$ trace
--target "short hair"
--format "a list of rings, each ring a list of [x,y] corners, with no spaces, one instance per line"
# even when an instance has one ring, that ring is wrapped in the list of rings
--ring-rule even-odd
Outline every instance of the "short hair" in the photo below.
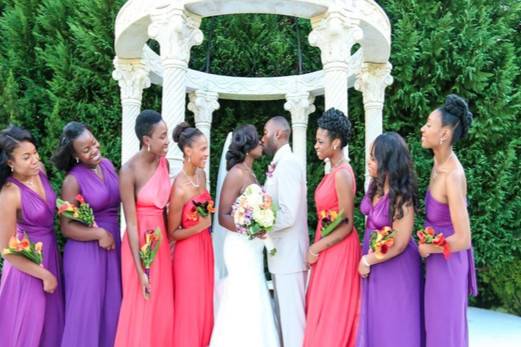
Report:
[[[350,120],[345,116],[343,112],[335,108],[331,108],[326,110],[318,120],[318,128],[324,129],[328,131],[328,135],[331,141],[338,138],[341,142],[341,146],[343,147],[347,145],[352,135],[352,126]]]
[[[291,134],[291,128],[289,123],[285,117],[281,116],[273,116],[268,122],[276,125],[278,129],[282,130],[288,137],[289,138]]]

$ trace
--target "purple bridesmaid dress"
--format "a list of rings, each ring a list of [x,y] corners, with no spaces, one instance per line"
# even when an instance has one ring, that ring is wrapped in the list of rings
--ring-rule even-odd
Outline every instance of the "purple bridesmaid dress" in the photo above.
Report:
[[[427,347],[468,347],[467,310],[468,295],[477,295],[477,287],[473,253],[472,248],[464,251],[452,252],[446,261],[442,254],[431,254],[426,261],[425,304],[425,323]],[[449,206],[434,199],[428,190],[425,201],[426,209],[426,217],[425,226],[432,226],[436,232],[442,232],[446,238],[451,236],[454,232],[450,216]]]
[[[421,262],[417,247],[412,237],[403,252],[399,255],[382,263],[371,266],[371,271],[368,277],[362,281],[362,294],[361,313],[357,347],[422,347],[422,291]],[[392,226],[392,221],[389,215],[389,200],[388,195],[383,196],[373,207],[370,197],[366,194],[361,203],[361,212],[367,216],[366,227],[363,244],[363,254],[368,254],[371,232],[386,226]]]
[[[108,251],[100,247],[97,241],[89,241],[85,242],[69,239],[64,248],[64,277],[66,304],[65,325],[62,343],[63,347],[86,347],[97,346],[104,347],[113,346],[115,338],[121,300],[120,239],[119,211],[120,201],[118,176],[113,166],[109,160],[103,159],[100,164],[103,175],[102,179],[82,163],[77,165],[68,173],[74,176],[80,188],[80,193],[93,209],[97,225],[111,233],[116,243],[116,249]]]
[[[64,306],[60,262],[54,230],[55,202],[56,198],[44,173],[40,171],[40,177],[45,193],[45,200],[32,190],[11,176],[8,181],[19,187],[21,196],[21,214],[17,220],[17,235],[20,239],[25,231],[32,243],[43,242],[43,266],[52,273],[58,279],[58,285],[53,295],[43,292],[43,282],[39,279],[20,271],[12,266],[8,261],[4,262],[0,287],[0,345],[4,347],[32,346],[51,347],[59,346],[62,337],[64,317]]]

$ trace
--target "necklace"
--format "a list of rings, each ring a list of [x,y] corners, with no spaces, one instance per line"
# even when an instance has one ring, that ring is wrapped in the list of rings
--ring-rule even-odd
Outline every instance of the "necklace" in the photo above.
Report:
[[[192,175],[194,176],[189,176],[186,172],[184,168],[182,170],[184,174],[187,178],[189,182],[194,188],[198,188],[200,186],[196,174]],[[191,177],[195,177],[195,182],[190,178]]]
[[[451,152],[451,153],[443,162],[439,164],[435,163],[434,168],[432,175],[432,180],[434,181],[440,174],[444,172],[444,170],[439,170],[438,168],[442,166],[450,160],[450,158],[454,156],[454,152]]]

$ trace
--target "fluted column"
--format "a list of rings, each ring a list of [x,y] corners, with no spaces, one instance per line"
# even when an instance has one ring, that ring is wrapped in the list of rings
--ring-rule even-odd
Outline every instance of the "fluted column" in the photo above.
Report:
[[[149,36],[159,42],[161,61],[164,69],[163,78],[162,111],[162,115],[168,126],[170,135],[176,125],[185,119],[186,77],[191,47],[202,43],[203,35],[199,28],[201,18],[185,12],[182,2],[171,2],[167,5],[156,8],[151,12],[151,23],[148,30]],[[175,175],[180,169],[182,165],[182,155],[177,146],[170,146],[167,156],[171,165],[171,173]]]
[[[321,52],[321,59],[324,69],[325,110],[333,107],[339,109],[348,117],[348,88],[349,64],[352,46],[363,38],[363,32],[359,25],[359,20],[354,18],[353,14],[344,8],[333,6],[324,17],[318,19],[312,20],[312,25],[313,29],[309,35],[309,41],[311,45],[320,48]],[[346,158],[348,156],[348,151],[347,146],[344,150]]]
[[[293,151],[301,161],[305,169],[306,167],[306,156],[307,152],[306,143],[306,137],[309,114],[315,111],[314,98],[309,92],[297,92],[286,95],[286,102],[284,105],[284,109],[290,112],[291,116],[291,121],[293,136]]]
[[[211,128],[212,120],[214,111],[220,108],[218,101],[218,93],[209,91],[198,90],[189,94],[189,98],[188,109],[194,113],[195,124],[197,128],[201,130],[208,140],[209,152],[210,154]],[[208,190],[210,190],[210,155],[207,161],[205,169],[206,173]]]
[[[147,66],[143,63],[141,59],[122,59],[116,57],[113,62],[115,69],[111,76],[117,81],[120,88],[122,109],[122,153],[121,162],[124,163],[134,154],[139,150],[139,141],[136,136],[134,130],[136,118],[140,112],[141,108],[142,94],[143,89],[149,87],[151,83],[149,77],[149,72]]]
[[[383,132],[383,110],[385,94],[385,88],[393,83],[393,78],[390,74],[393,66],[389,63],[382,64],[368,63],[364,63],[358,75],[355,84],[355,89],[363,92],[363,97],[365,116],[365,181],[365,188],[367,189],[370,179],[368,172],[367,165],[369,158],[372,144],[378,135]]]

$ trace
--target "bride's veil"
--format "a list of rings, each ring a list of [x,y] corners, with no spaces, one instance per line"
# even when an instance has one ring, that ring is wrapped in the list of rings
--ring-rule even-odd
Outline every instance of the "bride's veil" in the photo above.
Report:
[[[224,240],[227,232],[225,228],[219,224],[218,217],[216,213],[213,218],[212,229],[212,238],[214,250],[215,268],[215,282],[217,283],[227,275],[227,271],[224,263],[223,250]],[[226,153],[228,150],[232,137],[231,131],[227,136],[222,152],[217,179],[216,192],[216,207],[219,208],[220,196],[224,179],[227,173],[226,166]]]

